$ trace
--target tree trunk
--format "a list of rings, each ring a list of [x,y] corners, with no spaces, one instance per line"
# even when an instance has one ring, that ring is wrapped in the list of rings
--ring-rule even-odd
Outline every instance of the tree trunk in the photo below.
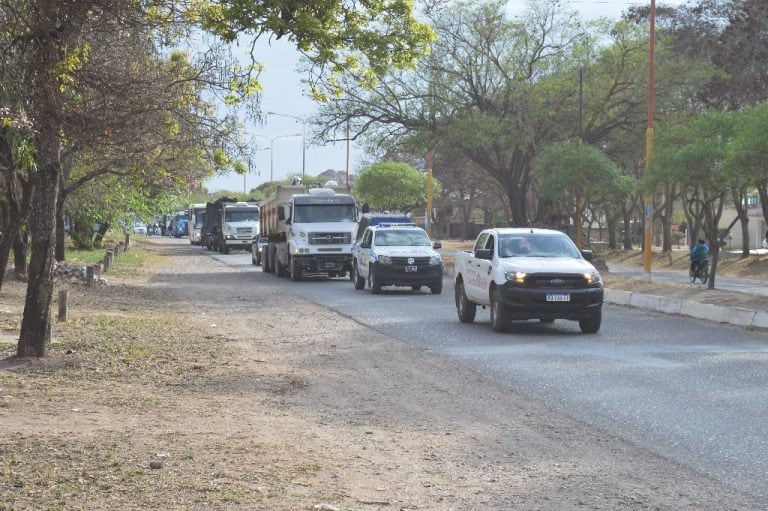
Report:
[[[58,198],[56,210],[56,219],[55,250],[55,259],[57,262],[61,262],[65,260],[65,230],[64,205],[66,198],[65,193],[60,193],[60,197]]]
[[[625,205],[626,206],[622,206],[622,214],[624,226],[623,247],[626,250],[633,250],[632,235],[632,226],[631,209]]]
[[[18,226],[13,241],[14,262],[15,272],[20,278],[26,278],[28,273],[27,258],[29,243],[29,237],[26,229],[22,226]]]
[[[526,193],[525,189],[518,186],[512,186],[507,189],[507,194],[509,202],[513,226],[518,227],[524,227],[529,225],[527,216],[526,199]]]
[[[50,308],[53,290],[53,274],[56,208],[59,182],[59,164],[56,150],[53,157],[40,159],[46,163],[40,167],[36,176],[32,202],[34,210],[30,216],[29,225],[31,236],[31,256],[25,305],[17,353],[18,357],[43,357],[46,351],[50,330]],[[59,147],[55,141],[59,132],[55,132],[52,139],[50,134],[41,136],[41,147],[54,148]]]
[[[618,218],[616,214],[608,215],[606,219],[607,224],[608,242],[608,248],[612,250],[616,250],[618,246],[617,239],[617,232],[619,223]]]
[[[742,251],[741,258],[747,258],[750,254],[750,245],[749,222],[748,210],[745,204],[746,204],[744,200],[746,194],[738,193],[734,199],[734,207],[737,214],[737,217],[740,223],[742,238]]]

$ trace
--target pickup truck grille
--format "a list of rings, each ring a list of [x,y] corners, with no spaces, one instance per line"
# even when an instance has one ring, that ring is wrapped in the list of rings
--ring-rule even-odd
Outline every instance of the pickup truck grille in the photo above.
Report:
[[[430,257],[413,257],[411,258],[407,257],[392,257],[391,259],[393,265],[428,265],[430,261]],[[409,263],[409,259],[411,260]]]
[[[527,287],[553,289],[578,289],[587,287],[585,279],[581,275],[567,274],[532,274],[526,280]]]
[[[351,233],[324,233],[321,232],[317,233],[309,233],[309,245],[346,244],[351,244]]]

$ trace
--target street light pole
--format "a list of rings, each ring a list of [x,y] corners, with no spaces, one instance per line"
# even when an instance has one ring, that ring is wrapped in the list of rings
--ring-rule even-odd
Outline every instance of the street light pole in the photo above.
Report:
[[[295,134],[281,135],[272,137],[265,135],[255,134],[251,136],[264,138],[270,141],[270,183],[274,181],[274,142],[279,139],[299,136],[302,134]]]
[[[296,116],[274,112],[265,112],[269,115],[273,115],[285,117],[294,119],[300,122],[302,126],[302,178],[304,178],[306,169],[306,139],[305,135],[306,129],[306,125],[305,121],[301,118]]]

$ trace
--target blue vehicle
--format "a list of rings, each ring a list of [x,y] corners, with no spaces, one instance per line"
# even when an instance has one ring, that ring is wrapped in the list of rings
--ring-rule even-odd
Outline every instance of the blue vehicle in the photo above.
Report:
[[[188,219],[184,216],[177,219],[176,225],[176,229],[174,233],[174,237],[179,238],[188,236]]]

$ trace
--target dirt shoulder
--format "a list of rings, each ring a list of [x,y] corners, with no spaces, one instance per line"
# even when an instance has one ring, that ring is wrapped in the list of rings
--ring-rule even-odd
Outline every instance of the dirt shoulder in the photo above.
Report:
[[[0,371],[0,510],[55,509],[471,510],[518,509],[764,509],[767,505],[699,474],[546,409],[445,358],[390,338],[325,308],[287,294],[273,276],[239,271],[207,256],[201,249],[158,240],[141,244],[159,257],[146,271],[93,288],[70,283],[71,320],[55,326],[50,356],[40,361],[3,360]],[[0,298],[0,322],[4,356],[11,355],[23,299],[22,285],[10,283]]]

